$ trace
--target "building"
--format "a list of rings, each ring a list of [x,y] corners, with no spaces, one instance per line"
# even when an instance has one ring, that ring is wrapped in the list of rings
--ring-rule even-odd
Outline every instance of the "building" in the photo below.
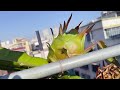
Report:
[[[92,30],[87,36],[85,44],[85,47],[88,47],[89,46],[91,42],[93,42],[101,40],[105,42],[108,47],[115,45],[120,44],[120,12],[118,11],[104,11],[101,13],[101,17],[100,17],[95,20],[93,20],[89,23],[81,27],[79,31],[80,31],[87,27],[88,26],[93,24],[94,23],[95,23],[94,28],[93,26]],[[93,64],[94,63],[78,68],[75,69],[76,74],[81,76],[81,77],[90,79],[94,79],[96,75],[96,73],[98,66],[103,67],[104,65],[108,65],[107,64],[103,59],[103,61],[97,62]],[[120,56],[117,56],[117,59],[120,63]],[[96,46],[95,49],[96,50],[100,49]]]
[[[30,52],[28,51],[27,51],[29,47],[30,49],[30,46],[28,44],[29,41],[25,38],[17,38],[15,39],[14,39],[11,46],[9,46],[9,49],[13,51],[27,52]]]
[[[42,40],[48,40],[50,44],[51,43],[52,43],[53,38],[52,35],[51,31],[48,29],[43,29],[45,30],[42,30],[41,34],[43,35],[40,35],[44,37],[40,37],[44,39]]]
[[[51,40],[49,39],[43,38],[45,37],[40,37],[41,39],[43,50],[44,51],[40,51],[39,48],[39,44],[37,38],[38,37],[36,37],[32,39],[30,43],[31,43],[32,51],[32,53],[34,57],[38,57],[47,58],[48,52],[48,50],[47,43],[51,43]],[[43,54],[42,55],[42,53],[43,53]]]
[[[51,44],[53,40],[53,36],[52,35],[51,30],[47,29],[46,29],[42,30],[42,32],[40,33],[41,43],[42,41],[43,52],[39,50],[39,45],[37,37],[35,37],[31,40],[32,54],[34,57],[40,57],[48,59],[47,58],[48,52],[49,52],[48,48],[47,43]],[[57,27],[54,27],[53,29],[54,37],[57,37],[59,31]],[[43,54],[42,55],[42,53],[43,53]]]
[[[26,52],[29,56],[31,52],[31,47],[30,43],[27,39],[23,38],[18,38],[14,39],[11,43],[11,41],[7,41],[1,42],[1,47],[9,49],[13,51],[15,51]]]
[[[120,11],[102,11],[101,13],[101,17],[104,18],[112,17],[116,17],[120,16]]]
[[[46,41],[47,42],[50,42],[48,40],[44,40],[42,39],[43,50],[44,56],[41,55],[41,51],[39,49],[39,44],[37,40],[37,38],[31,41],[32,52],[34,57],[40,57],[47,58],[48,53],[48,49]]]
[[[9,47],[13,44],[8,40],[6,41],[1,41],[1,47],[3,47],[9,49]]]

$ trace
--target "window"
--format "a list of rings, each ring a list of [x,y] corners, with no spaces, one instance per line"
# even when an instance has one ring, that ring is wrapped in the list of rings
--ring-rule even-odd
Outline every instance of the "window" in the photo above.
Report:
[[[79,75],[79,71],[75,71],[75,73],[78,77]]]
[[[115,58],[118,60],[118,61],[120,65],[120,55]]]
[[[117,11],[117,16],[120,16],[120,11]]]
[[[81,77],[83,78],[87,78],[85,76],[85,74],[81,73]]]
[[[90,79],[90,75],[85,74],[81,73],[81,77],[85,79]]]
[[[37,48],[39,48],[39,45],[36,45]]]
[[[85,36],[87,37],[87,41],[91,41],[90,33],[89,33]]]
[[[85,76],[87,77],[85,78],[90,79],[90,76],[88,75]]]
[[[112,39],[120,38],[120,34],[118,35],[111,36]]]
[[[88,65],[86,65],[79,68],[81,68],[87,70],[88,70],[89,66],[88,68]]]
[[[97,71],[99,66],[97,65],[92,65],[92,69],[95,73]]]
[[[115,27],[113,28],[105,29],[106,34],[108,38],[117,39],[115,38],[120,38],[120,27]]]

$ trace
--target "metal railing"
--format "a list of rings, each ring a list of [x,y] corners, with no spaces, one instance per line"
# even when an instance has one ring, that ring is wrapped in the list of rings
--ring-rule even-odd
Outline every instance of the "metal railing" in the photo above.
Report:
[[[114,57],[120,55],[120,45],[117,45],[110,47],[96,51],[91,52],[83,55],[77,56],[72,57],[67,59],[52,63],[50,63],[46,65],[38,67],[36,67],[20,71],[12,73],[9,75],[7,75],[0,78],[2,79],[38,79],[42,78],[55,74],[59,73],[63,71],[69,70],[74,68],[79,67],[90,64],[91,63],[97,62],[103,60],[108,59],[106,58]]]

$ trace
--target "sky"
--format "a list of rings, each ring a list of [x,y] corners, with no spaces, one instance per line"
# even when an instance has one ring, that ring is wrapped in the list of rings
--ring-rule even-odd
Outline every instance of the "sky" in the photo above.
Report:
[[[11,40],[15,38],[20,37],[31,38],[36,35],[35,31],[39,30],[41,32],[43,30],[51,28],[59,27],[60,22],[61,23],[63,24],[64,20],[67,21],[71,13],[73,15],[69,25],[69,29],[73,28],[78,25],[81,21],[83,21],[82,26],[90,21],[95,19],[101,15],[101,11],[0,11],[0,40],[2,41]]]

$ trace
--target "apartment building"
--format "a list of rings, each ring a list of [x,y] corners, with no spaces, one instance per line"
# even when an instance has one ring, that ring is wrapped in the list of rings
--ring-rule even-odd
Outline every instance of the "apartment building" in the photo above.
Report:
[[[88,47],[91,43],[92,42],[98,41],[101,40],[105,42],[108,47],[115,45],[120,44],[120,12],[118,11],[103,11],[102,13],[101,11],[101,16],[95,20],[93,20],[87,24],[81,27],[79,31],[80,31],[87,27],[88,26],[93,24],[94,23],[95,23],[94,27],[93,27],[91,32],[87,35],[85,45],[85,47]],[[84,78],[89,79],[93,79],[95,78],[97,69],[99,66],[102,67],[105,65],[107,65],[107,64],[104,59],[103,61],[97,62],[81,67],[75,69],[76,74],[79,75]],[[120,56],[117,56],[117,59],[120,63]],[[95,49],[96,50],[100,49],[96,46]]]

